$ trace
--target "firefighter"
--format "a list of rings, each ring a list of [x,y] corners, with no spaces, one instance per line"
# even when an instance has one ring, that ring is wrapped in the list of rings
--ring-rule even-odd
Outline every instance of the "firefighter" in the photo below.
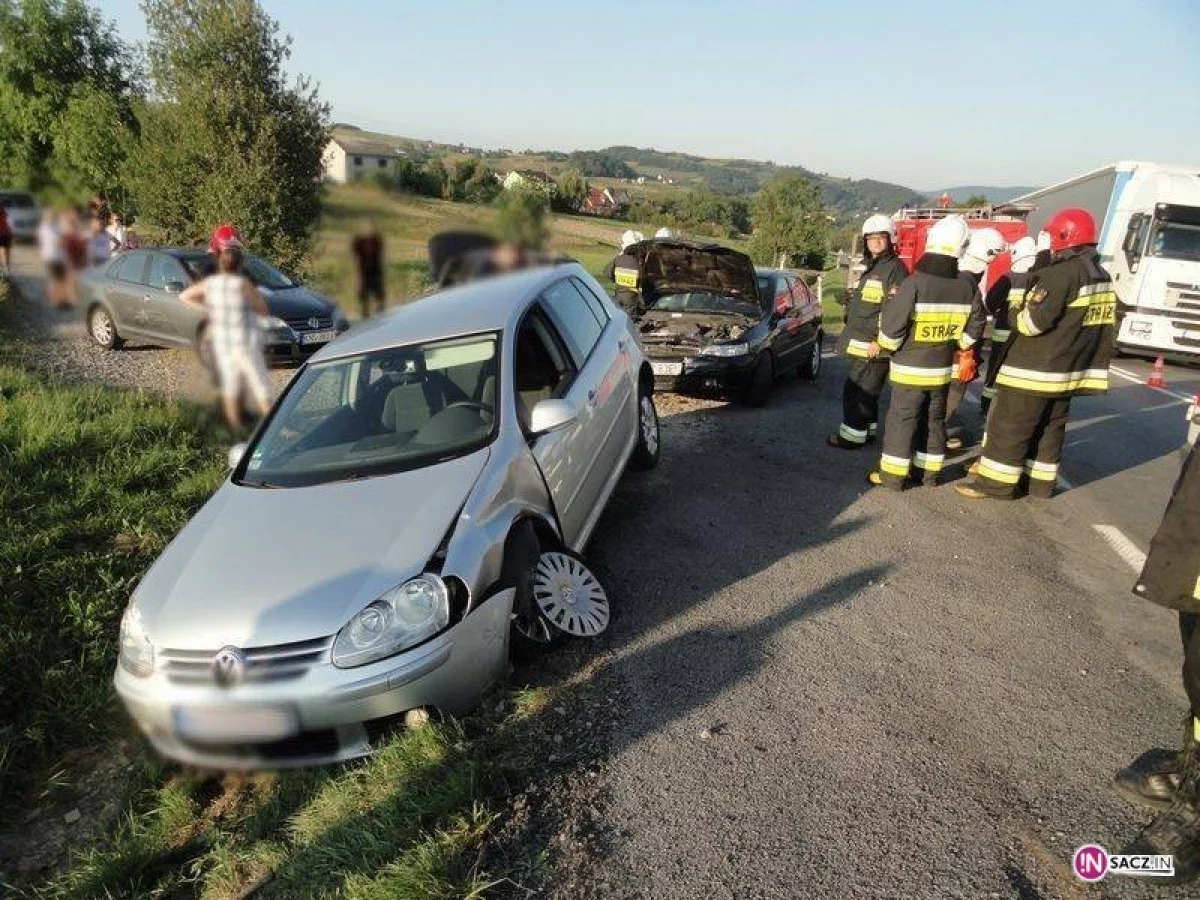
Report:
[[[627,229],[621,236],[621,252],[609,262],[604,271],[605,278],[616,286],[615,297],[616,301],[630,316],[636,318],[642,312],[639,286],[640,270],[639,260],[626,252],[631,246],[644,240],[643,233]]]
[[[992,261],[1007,251],[1007,244],[1000,232],[990,227],[972,231],[968,245],[959,264],[960,278],[970,281],[977,304],[986,307],[982,291],[987,270]],[[966,393],[968,386],[976,377],[972,374],[964,380],[957,377],[952,381],[947,398],[946,423],[948,431],[952,420]],[[947,436],[946,449],[959,451],[965,442],[961,436],[956,434]],[[978,369],[982,341],[978,341],[971,348],[975,370]]]
[[[1011,323],[1024,307],[1026,286],[1037,252],[1035,240],[1027,236],[1019,239],[1011,247],[1011,271],[1000,278],[989,290],[985,299],[985,307],[988,313],[993,316],[993,327],[981,402],[981,410],[985,419],[995,394],[995,380],[1005,352],[1005,346],[1011,337]]]
[[[1124,770],[1116,775],[1116,787],[1131,800],[1164,810],[1122,853],[1174,856],[1174,884],[1190,881],[1200,874],[1200,555],[1196,551],[1196,536],[1200,531],[1200,459],[1194,444],[1188,455],[1150,549],[1134,594],[1178,612],[1184,657],[1183,680],[1190,707],[1190,715],[1181,752],[1149,771]]]
[[[909,479],[935,485],[944,462],[946,401],[958,350],[966,350],[981,336],[985,323],[981,304],[973,301],[974,286],[959,278],[958,261],[969,240],[969,229],[961,215],[951,215],[937,222],[928,232],[925,252],[893,298],[883,306],[878,337],[867,353],[873,359],[883,350],[890,352],[891,405],[888,410],[879,469],[869,474],[870,483],[901,491]]]
[[[1094,219],[1087,211],[1075,207],[1058,211],[1047,223],[1052,261],[1036,273],[1027,289],[1025,306],[1015,320],[1016,332],[996,376],[997,390],[976,475],[973,481],[955,486],[960,494],[970,499],[1014,499],[1024,476],[1030,496],[1053,496],[1072,395],[1107,392],[1116,300],[1109,276],[1099,264],[1096,251],[1097,235]]]
[[[869,350],[879,331],[880,312],[886,300],[895,296],[908,273],[895,251],[895,226],[888,215],[876,214],[867,218],[862,227],[865,269],[859,280],[859,285],[848,298],[846,323],[839,340],[839,351],[850,358],[850,365],[843,388],[843,417],[838,432],[827,438],[829,446],[841,449],[858,449],[874,441],[877,428],[879,400],[887,379],[889,365],[886,356],[869,357]]]

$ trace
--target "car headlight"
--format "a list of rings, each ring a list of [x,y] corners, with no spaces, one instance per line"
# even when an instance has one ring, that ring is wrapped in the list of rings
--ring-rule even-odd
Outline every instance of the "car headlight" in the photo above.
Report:
[[[153,672],[154,656],[153,646],[144,628],[140,613],[134,606],[130,604],[121,620],[120,632],[119,665],[136,677],[147,677]]]
[[[259,327],[265,330],[284,329],[289,327],[286,321],[278,317],[272,316],[258,316],[257,319]]]
[[[701,355],[719,357],[735,357],[749,354],[749,347],[748,343],[742,342],[743,343],[716,344],[705,347],[701,350]]]
[[[338,633],[333,646],[333,664],[341,668],[360,666],[393,655],[425,640],[441,631],[449,623],[449,597],[447,587],[439,576],[427,572],[410,580],[387,592],[359,613]]]

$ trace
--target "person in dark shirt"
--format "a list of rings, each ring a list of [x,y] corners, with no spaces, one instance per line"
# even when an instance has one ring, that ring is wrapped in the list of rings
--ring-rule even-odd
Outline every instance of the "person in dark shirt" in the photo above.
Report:
[[[363,223],[363,227],[353,240],[351,246],[358,272],[359,294],[361,317],[366,320],[370,313],[370,299],[374,297],[376,313],[381,313],[385,307],[383,275],[383,241],[381,233],[374,222],[369,219]]]

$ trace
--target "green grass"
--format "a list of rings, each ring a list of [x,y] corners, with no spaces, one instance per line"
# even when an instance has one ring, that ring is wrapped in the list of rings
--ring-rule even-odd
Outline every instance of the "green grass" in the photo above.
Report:
[[[384,235],[388,302],[405,302],[427,286],[427,241],[436,232],[454,228],[476,228],[487,231],[494,226],[497,215],[496,207],[387,193],[374,186],[362,183],[331,188],[315,242],[308,275],[314,287],[338,301],[346,312],[353,316],[357,309],[356,282],[349,247],[354,233],[364,219],[372,218]],[[616,254],[622,232],[632,227],[650,236],[659,225],[655,223],[635,223],[578,215],[550,214],[550,247],[577,259],[594,275],[599,276],[604,266]],[[722,241],[728,245],[745,250],[745,241]]]
[[[571,683],[538,689],[495,688],[474,715],[397,734],[372,758],[340,767],[266,775],[223,777],[198,774],[160,761],[139,738],[132,745],[134,770],[108,788],[121,814],[87,844],[73,846],[70,865],[45,884],[4,884],[14,874],[0,872],[0,890],[33,898],[239,897],[256,885],[255,898],[461,898],[508,893],[545,863],[541,847],[496,850],[496,831],[510,798],[546,775],[547,758],[570,752],[570,741],[561,744],[563,721],[548,711],[557,698],[570,707],[592,683],[586,671]],[[62,384],[22,369],[23,347],[5,327],[12,308],[6,282],[0,281],[0,502],[6,527],[0,530],[0,655],[6,670],[0,686],[0,821],[10,830],[32,809],[50,817],[71,808],[100,760],[107,762],[131,729],[111,687],[119,617],[140,575],[222,478],[224,451],[232,439],[200,408],[168,402],[153,394]]]

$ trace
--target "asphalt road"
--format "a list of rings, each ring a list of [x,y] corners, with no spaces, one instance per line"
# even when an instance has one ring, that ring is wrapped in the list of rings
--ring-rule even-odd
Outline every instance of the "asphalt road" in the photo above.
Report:
[[[601,660],[602,693],[582,697],[574,713],[599,729],[598,763],[558,766],[547,783],[562,795],[542,804],[559,835],[545,891],[558,897],[813,897],[1014,898],[1159,896],[1155,884],[1114,876],[1087,890],[1070,873],[1072,850],[1092,841],[1116,852],[1150,818],[1108,787],[1113,772],[1150,746],[1176,746],[1186,705],[1178,674],[1180,656],[1173,615],[1130,597],[1129,590],[1174,481],[1185,431],[1183,398],[1200,388],[1200,371],[1168,366],[1167,393],[1144,387],[1149,363],[1120,359],[1109,395],[1075,402],[1063,470],[1067,489],[1051,501],[967,502],[946,486],[892,494],[868,487],[864,479],[878,452],[830,450],[823,439],[839,420],[842,361],[828,359],[818,384],[785,378],[763,410],[662,397],[664,451],[658,469],[624,478],[588,549],[614,600],[613,627],[600,641],[579,642],[547,663],[569,677]],[[67,376],[157,388],[194,377],[186,351],[102,352],[89,347],[78,322],[44,321],[42,365]],[[966,421],[978,431],[977,407],[968,401]],[[36,287],[27,258],[23,287]]]

